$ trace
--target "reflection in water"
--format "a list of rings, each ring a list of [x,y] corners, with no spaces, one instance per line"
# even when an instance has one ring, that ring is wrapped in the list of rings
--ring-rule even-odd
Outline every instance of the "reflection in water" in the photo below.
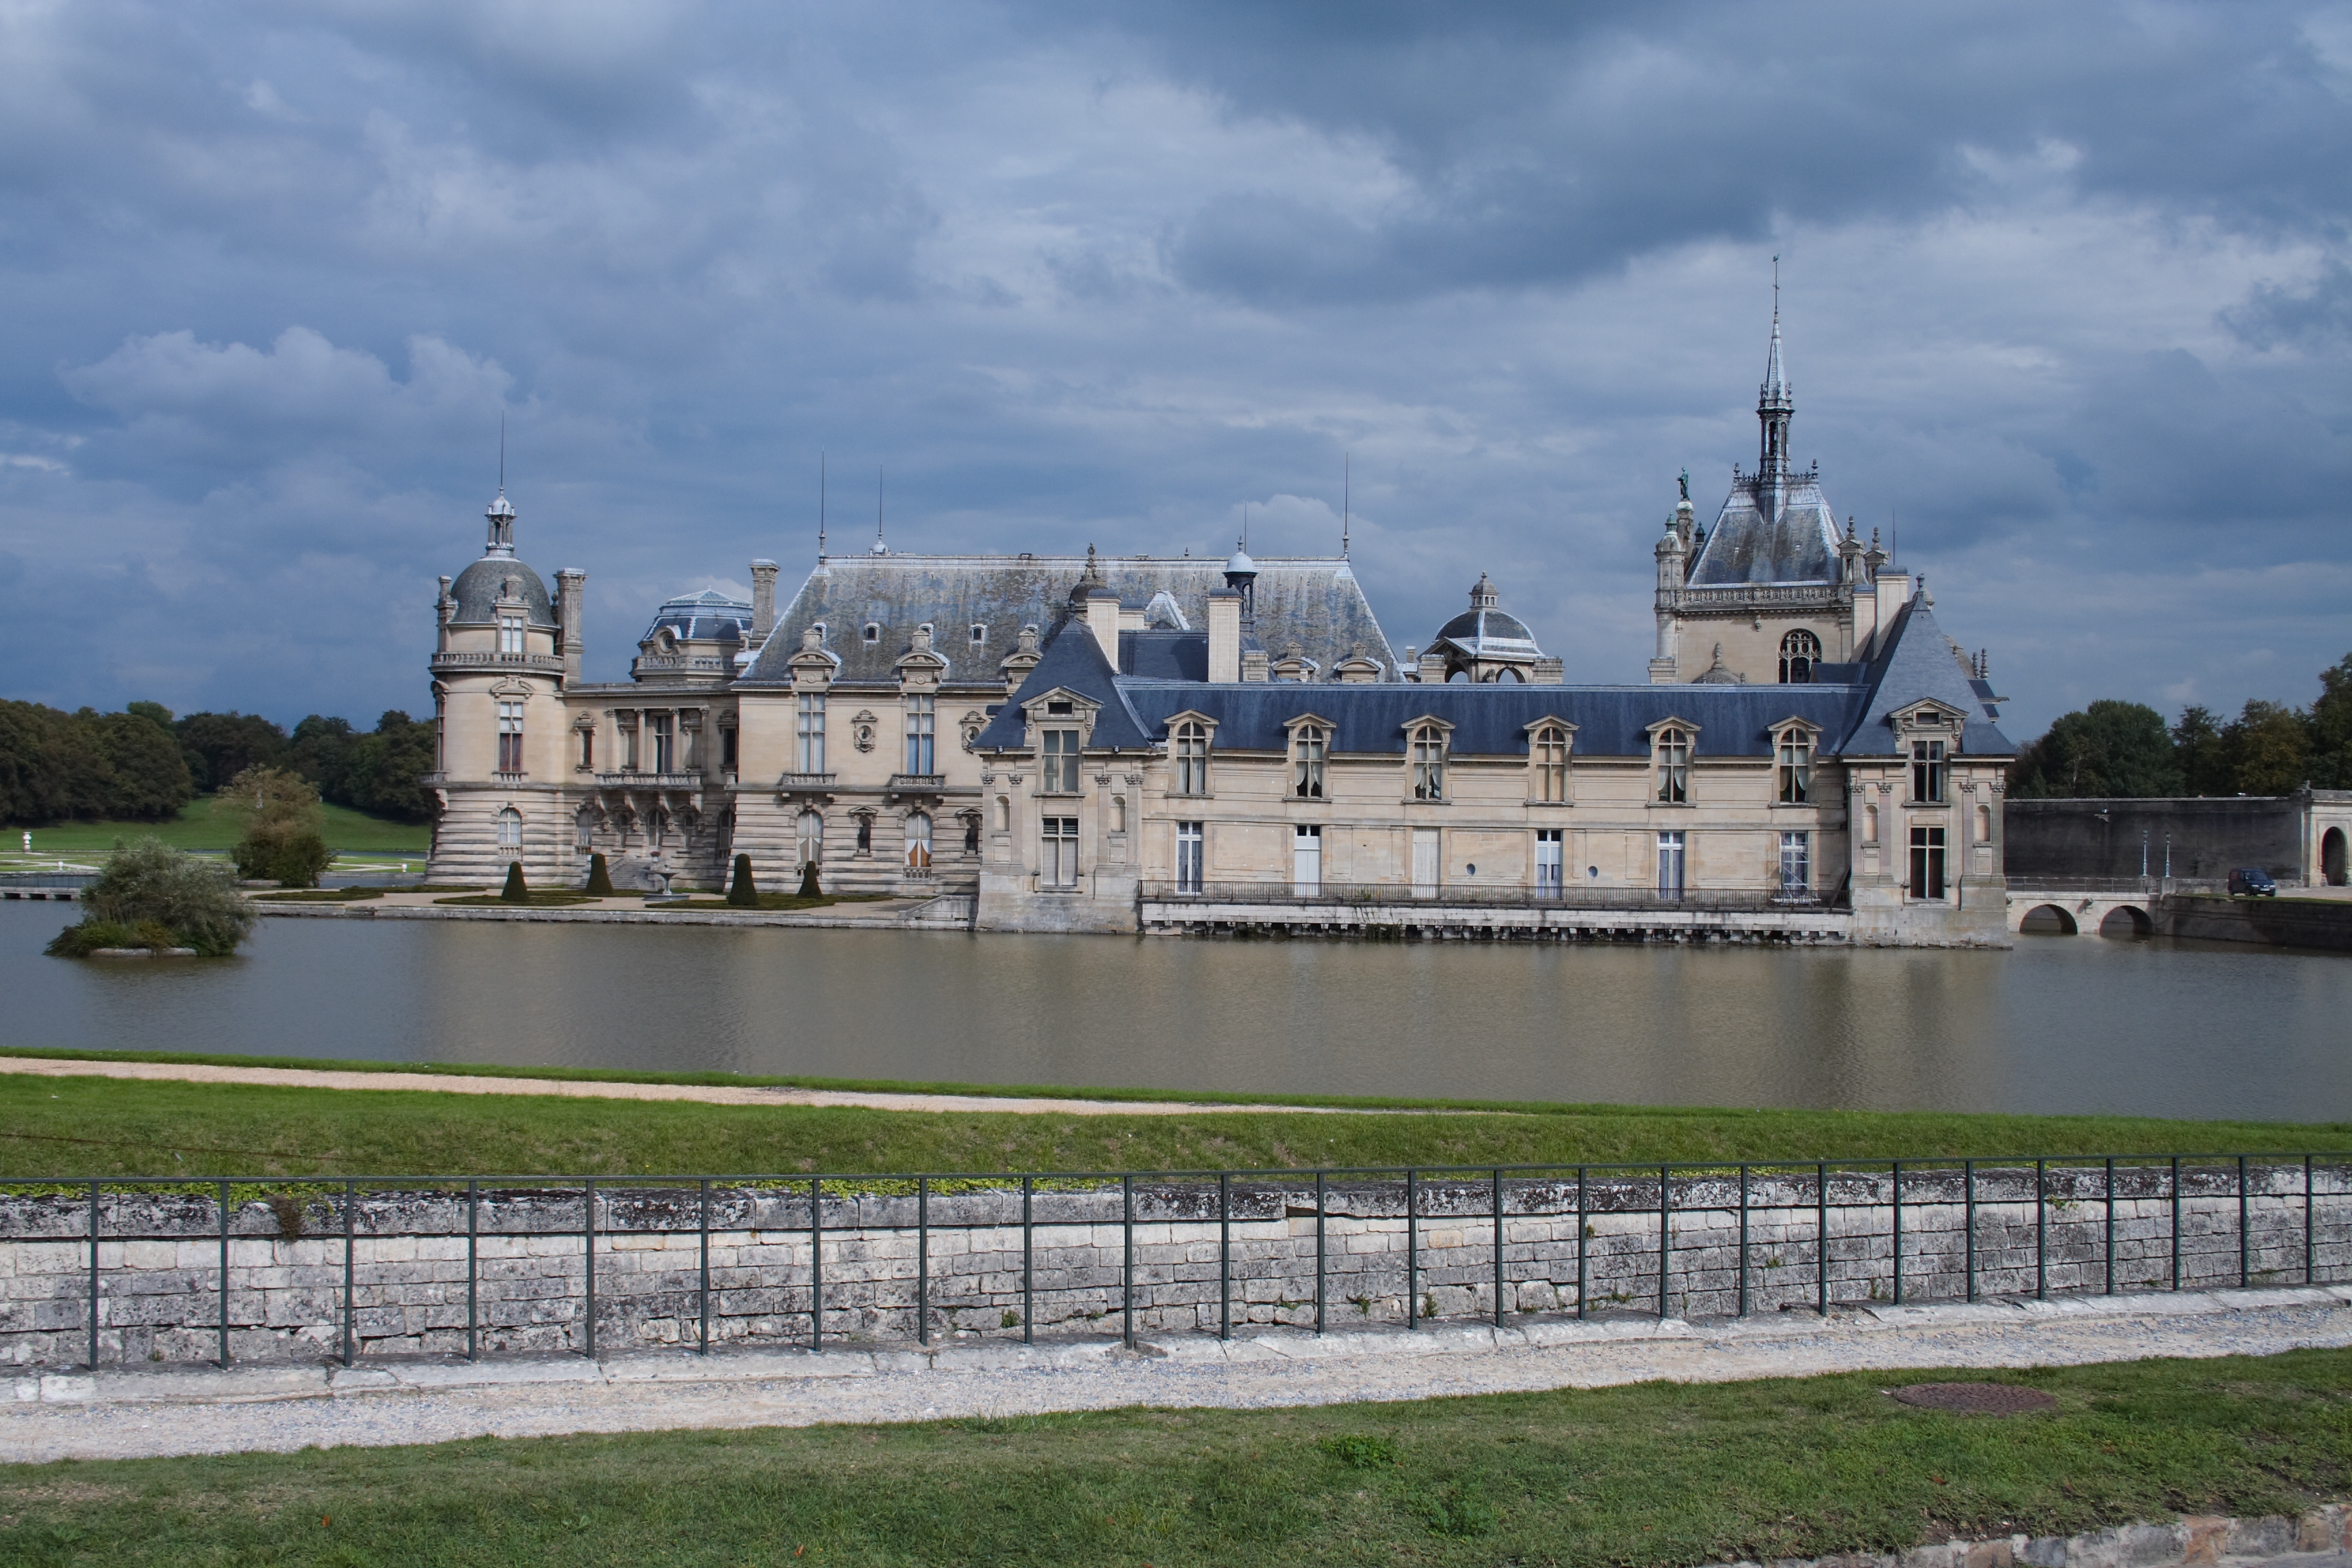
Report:
[[[0,981],[6,1044],[1019,1083],[1160,1087],[1198,1092],[1318,1093],[1724,1105],[2122,1112],[2298,1120],[2352,1119],[2345,1019],[2352,1016],[2352,963],[2338,957],[2084,937],[2027,940],[2011,952],[1253,942],[813,931],[268,920],[245,958],[223,963],[82,963],[43,958],[38,948],[69,912],[53,904],[0,904]]]

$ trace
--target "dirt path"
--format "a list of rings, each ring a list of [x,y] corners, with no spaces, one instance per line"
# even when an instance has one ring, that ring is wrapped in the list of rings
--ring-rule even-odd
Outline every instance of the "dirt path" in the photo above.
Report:
[[[849,1107],[906,1111],[1139,1116],[1169,1116],[1244,1111],[1349,1115],[1479,1115],[1486,1112],[1150,1101],[807,1089],[795,1088],[562,1080],[398,1071],[347,1071],[84,1059],[0,1057],[0,1074],[58,1077],[97,1076],[114,1079],[361,1090],[417,1090],[461,1094],[550,1096],[629,1100],[669,1100],[726,1105]]]

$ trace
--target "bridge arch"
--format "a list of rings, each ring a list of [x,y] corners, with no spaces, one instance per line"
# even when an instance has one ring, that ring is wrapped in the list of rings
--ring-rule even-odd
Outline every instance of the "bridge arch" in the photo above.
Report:
[[[2017,928],[2021,933],[2033,935],[2074,935],[2078,933],[2079,928],[2073,913],[2058,904],[2045,902],[2032,907],[2025,911]]]
[[[2146,910],[2133,904],[2117,904],[2106,911],[2099,922],[2098,934],[2107,938],[2146,937],[2154,934],[2153,920]]]

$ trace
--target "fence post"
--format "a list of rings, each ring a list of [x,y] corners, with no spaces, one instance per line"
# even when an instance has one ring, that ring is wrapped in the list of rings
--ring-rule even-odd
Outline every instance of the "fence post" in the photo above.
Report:
[[[1588,1289],[1588,1251],[1589,1209],[1587,1185],[1588,1167],[1580,1166],[1578,1172],[1577,1254],[1578,1318],[1583,1320],[1589,1317]]]
[[[1124,1344],[1131,1351],[1135,1344],[1135,1330],[1133,1315],[1133,1226],[1132,1174],[1121,1176],[1123,1250],[1121,1309]]]
[[[710,1183],[709,1177],[699,1178],[698,1247],[699,1275],[698,1312],[698,1323],[699,1353],[708,1355],[709,1348],[710,1233]]]
[[[584,1354],[593,1361],[595,1357],[595,1185],[593,1178],[585,1178],[583,1192],[583,1251],[585,1268],[585,1320],[583,1338]]]
[[[478,1359],[478,1180],[469,1180],[467,1185],[467,1357],[469,1362]]]
[[[1316,1332],[1319,1337],[1326,1331],[1326,1173],[1319,1170],[1316,1173],[1315,1215],[1316,1275],[1315,1285]]]
[[[2237,1192],[2239,1215],[2238,1243],[2241,1289],[2250,1285],[2248,1179],[2248,1162],[2246,1154],[2240,1154],[2237,1158]]]
[[[2037,1160],[2035,1163],[2036,1192],[2035,1202],[2036,1224],[2036,1300],[2047,1300],[2046,1262],[2046,1160]]]
[[[2105,1163],[2105,1294],[2115,1294],[2115,1160],[2109,1155]]]
[[[1022,1326],[1024,1344],[1034,1343],[1034,1264],[1033,1175],[1024,1175],[1022,1182],[1023,1282]]]
[[[810,1221],[812,1247],[812,1328],[811,1349],[813,1353],[822,1353],[823,1295],[823,1272],[821,1195],[822,1178],[812,1176]]]
[[[1974,1303],[1978,1296],[1976,1257],[1976,1194],[1974,1160],[1963,1161],[1966,1300]]]
[[[1670,1316],[1669,1278],[1670,1274],[1670,1227],[1671,1182],[1670,1166],[1662,1163],[1660,1167],[1660,1289],[1658,1316],[1662,1321]]]
[[[1417,1215],[1418,1204],[1417,1170],[1409,1167],[1406,1173],[1407,1264],[1405,1289],[1408,1330],[1417,1330],[1420,1326],[1418,1286],[1418,1258]]]
[[[2182,1256],[2180,1231],[2181,1218],[2180,1158],[2175,1155],[2170,1158],[2170,1270],[2171,1289],[2176,1291],[2181,1289]]]
[[[1829,1236],[1827,1215],[1827,1163],[1817,1163],[1817,1312],[1825,1318],[1828,1305]]]
[[[928,1176],[918,1176],[918,1289],[916,1310],[919,1343],[927,1346],[929,1342],[928,1321]]]
[[[99,1363],[100,1287],[100,1183],[94,1179],[89,1184],[88,1235],[89,1238],[89,1292],[88,1364],[93,1373]]]
[[[1750,1313],[1749,1266],[1749,1224],[1750,1193],[1749,1166],[1743,1163],[1739,1168],[1738,1250],[1738,1279],[1737,1316],[1743,1319]]]
[[[2304,1158],[2304,1282],[2307,1286],[2314,1282],[2314,1266],[2315,1262],[2313,1192],[2314,1177],[2314,1157],[2307,1152]]]
[[[1892,1259],[1892,1300],[1894,1305],[1900,1306],[1903,1301],[1901,1172],[1901,1161],[1891,1161]]]
[[[1493,1219],[1494,1326],[1499,1329],[1503,1326],[1504,1251],[1502,1188],[1502,1172],[1496,1167],[1492,1173],[1491,1191]]]
[[[342,1363],[348,1368],[354,1363],[355,1351],[354,1290],[355,1181],[346,1179],[343,1205],[342,1356]]]
[[[219,1306],[219,1363],[225,1370],[230,1363],[229,1337],[229,1240],[230,1215],[229,1182],[224,1180],[219,1183],[218,1205]]]

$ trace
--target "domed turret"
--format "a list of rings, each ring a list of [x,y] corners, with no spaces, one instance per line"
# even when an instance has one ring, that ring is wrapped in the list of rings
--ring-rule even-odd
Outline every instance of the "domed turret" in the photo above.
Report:
[[[1477,684],[1505,679],[1528,681],[1537,662],[1545,658],[1528,626],[1499,608],[1499,595],[1484,573],[1470,591],[1470,608],[1444,625],[1427,652],[1444,657],[1448,679],[1458,671]]]
[[[546,585],[540,576],[516,556],[512,531],[517,511],[501,489],[485,511],[488,532],[484,555],[467,566],[450,585],[447,626],[495,626],[501,605],[512,615],[519,605],[530,628],[554,631],[557,624]]]

